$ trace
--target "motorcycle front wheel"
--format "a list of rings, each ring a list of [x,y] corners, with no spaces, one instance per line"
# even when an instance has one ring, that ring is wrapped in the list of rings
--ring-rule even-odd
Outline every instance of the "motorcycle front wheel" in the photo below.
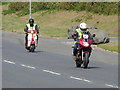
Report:
[[[29,52],[34,52],[35,48],[35,45],[31,45],[30,50],[29,48]]]
[[[84,53],[84,60],[83,65],[85,70],[88,66],[89,60],[88,53]]]

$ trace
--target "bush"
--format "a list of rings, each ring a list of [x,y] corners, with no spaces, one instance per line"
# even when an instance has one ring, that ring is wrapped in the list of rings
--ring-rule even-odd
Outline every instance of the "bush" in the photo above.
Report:
[[[7,2],[2,2],[2,5],[7,5],[9,3]]]
[[[83,19],[79,19],[79,18],[74,21],[76,22],[81,22],[82,20]]]
[[[85,10],[86,6],[86,3],[84,2],[82,3],[76,3],[76,5],[74,9],[76,11],[81,11]]]
[[[32,2],[32,13],[42,10],[57,10],[55,9],[60,10],[73,10],[78,12],[81,11],[86,10],[84,11],[90,12],[97,13],[97,14],[110,15],[118,14],[118,2]],[[11,2],[13,3],[9,3],[9,7],[8,10],[3,11],[3,12],[5,15],[8,14],[17,12],[21,12],[16,15],[20,16],[27,15],[29,12],[29,3],[27,2]],[[2,3],[5,4],[7,3]],[[119,6],[120,8],[120,3]]]
[[[23,11],[27,9],[29,9],[29,3],[27,2],[13,2],[9,4],[9,9],[16,11],[18,11],[23,10]]]
[[[8,14],[15,13],[15,11],[10,9],[8,10],[3,10],[3,14],[6,15]]]

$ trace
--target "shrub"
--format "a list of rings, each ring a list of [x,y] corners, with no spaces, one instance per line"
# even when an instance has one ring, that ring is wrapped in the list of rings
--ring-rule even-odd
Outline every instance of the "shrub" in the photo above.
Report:
[[[110,15],[118,14],[118,2],[32,2],[32,13],[42,10],[57,10],[55,9],[60,10],[73,10],[78,12],[81,11],[86,10],[84,11],[90,12],[97,13],[97,14]],[[4,10],[3,13],[4,14],[6,14],[4,15],[17,12],[21,12],[16,14],[19,16],[27,15],[29,12],[29,3],[27,2],[11,2],[10,4],[9,2],[9,6],[8,10]],[[119,2],[119,6],[120,8],[120,4]],[[2,3],[5,4],[7,3]]]
[[[4,5],[8,4],[8,2],[2,2],[2,5]]]

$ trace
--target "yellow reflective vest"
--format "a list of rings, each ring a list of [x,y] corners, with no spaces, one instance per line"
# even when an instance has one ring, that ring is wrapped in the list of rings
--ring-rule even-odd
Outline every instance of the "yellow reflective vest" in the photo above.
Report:
[[[32,29],[30,28],[30,24],[26,24],[26,25],[28,28],[28,30]],[[32,26],[33,30],[35,30],[35,28],[36,24],[34,24],[33,28]]]
[[[80,28],[79,28],[74,31],[78,32],[78,34],[77,41],[74,41],[74,43],[78,43],[78,42],[81,38],[83,33]],[[89,31],[87,28],[87,33]]]

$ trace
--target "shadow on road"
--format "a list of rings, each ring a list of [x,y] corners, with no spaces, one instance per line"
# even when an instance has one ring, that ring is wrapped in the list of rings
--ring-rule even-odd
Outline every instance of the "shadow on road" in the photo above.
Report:
[[[37,54],[45,52],[43,51],[37,51],[37,50],[33,52],[28,52],[30,51],[26,50],[26,53]]]
[[[101,67],[88,67],[85,69],[96,69]],[[83,67],[78,67],[83,69],[85,68]]]
[[[86,69],[92,69],[99,68],[101,67],[89,67]]]
[[[33,53],[40,53],[45,51],[36,51]]]

